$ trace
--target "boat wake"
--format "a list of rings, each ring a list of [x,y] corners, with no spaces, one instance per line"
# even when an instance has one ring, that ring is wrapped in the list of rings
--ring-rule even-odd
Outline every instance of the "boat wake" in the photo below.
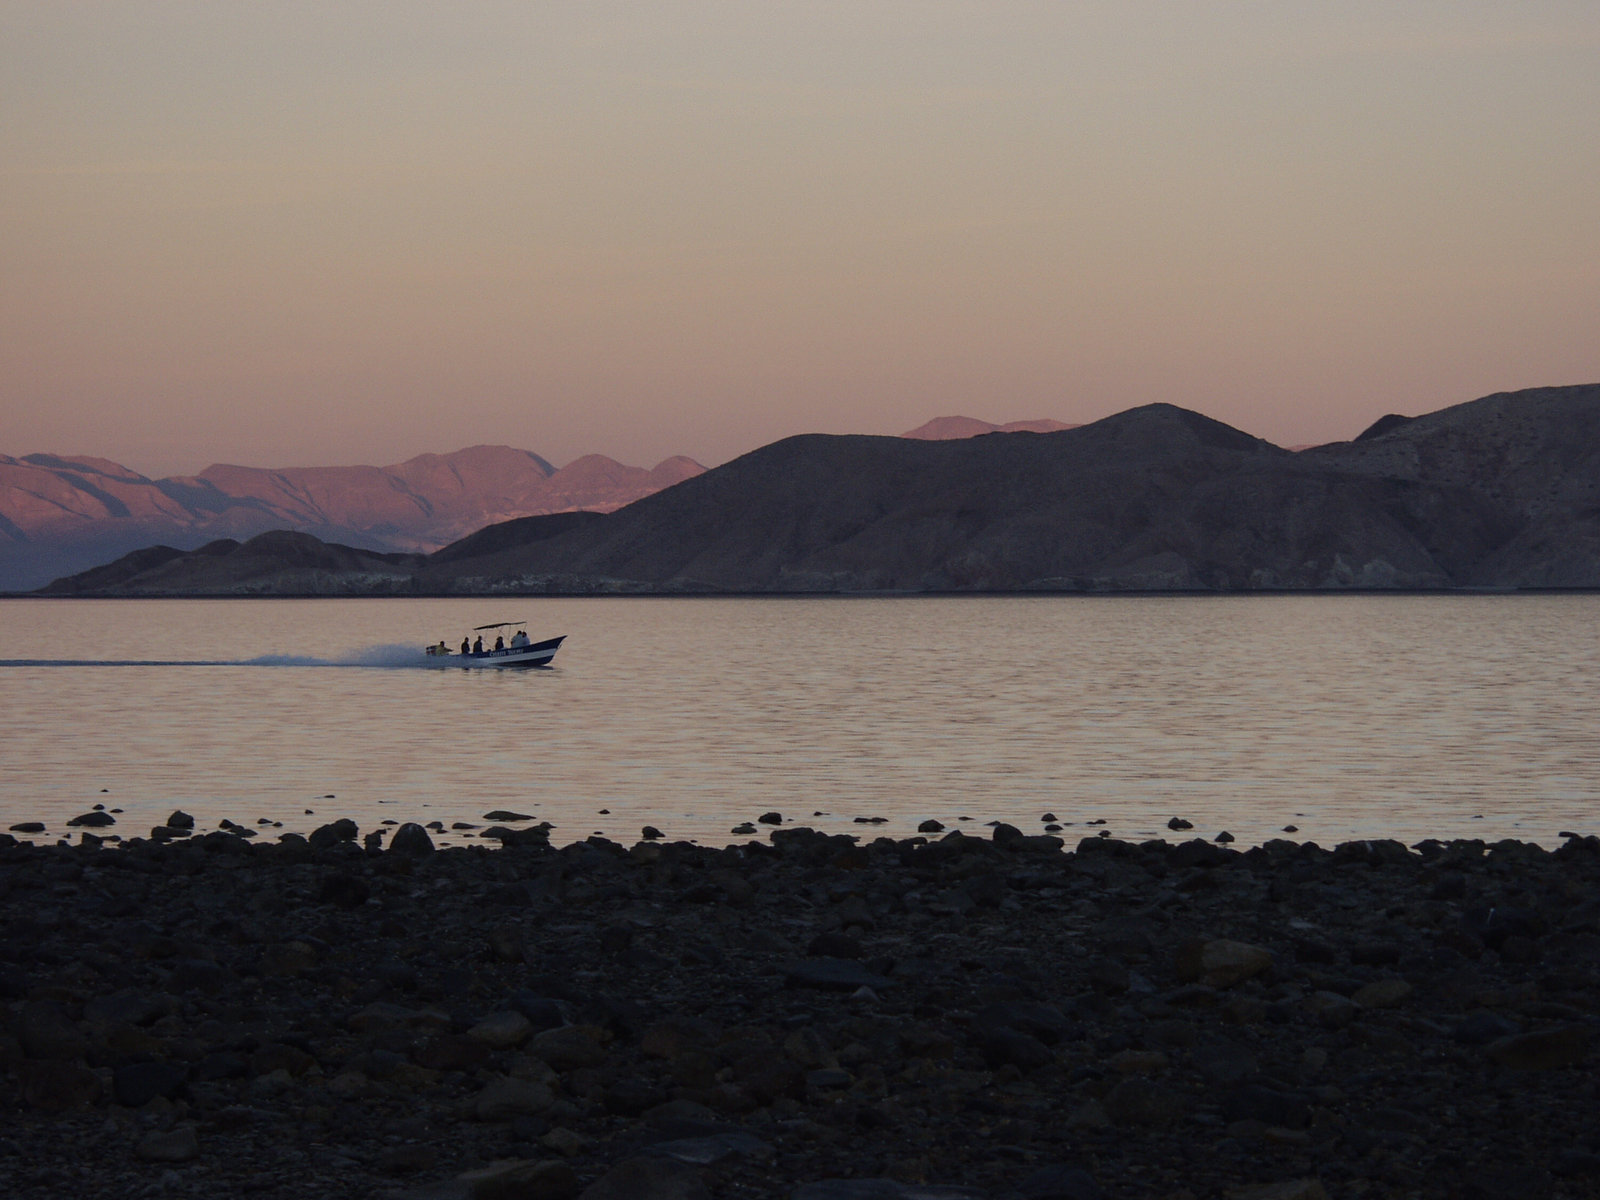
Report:
[[[0,659],[0,667],[277,667],[395,669],[445,669],[453,664],[446,658],[430,658],[418,647],[402,644],[387,644],[368,647],[345,656],[331,658],[312,656],[274,654],[238,659]]]
[[[241,661],[232,665],[271,667],[348,667],[378,669],[436,669],[449,664],[443,660],[433,659],[426,655],[420,647],[406,644],[388,644],[368,647],[337,658],[285,655],[265,655]]]

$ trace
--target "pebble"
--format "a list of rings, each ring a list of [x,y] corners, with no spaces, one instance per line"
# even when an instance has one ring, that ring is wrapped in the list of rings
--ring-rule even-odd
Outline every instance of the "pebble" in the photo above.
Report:
[[[199,1143],[195,1128],[188,1126],[183,1126],[169,1131],[153,1131],[141,1137],[134,1147],[134,1157],[143,1162],[162,1163],[179,1163],[191,1161],[199,1157]]]
[[[605,1060],[605,1052],[596,1035],[600,1032],[592,1027],[576,1026],[564,1026],[542,1031],[533,1036],[527,1045],[530,1051],[554,1070],[563,1071],[596,1066]]]
[[[654,1144],[649,1149],[649,1153],[674,1159],[680,1162],[704,1166],[713,1164],[732,1157],[743,1157],[761,1160],[770,1159],[775,1151],[771,1144],[742,1131],[714,1133],[696,1137],[672,1139]]]
[[[891,1179],[879,1178],[875,1179],[833,1179],[817,1181],[797,1188],[791,1193],[791,1200],[984,1200],[983,1193],[956,1186],[924,1185],[904,1184]]]
[[[1311,994],[1306,1001],[1306,1009],[1323,1028],[1330,1029],[1343,1029],[1356,1019],[1359,1014],[1359,1008],[1352,1000],[1336,992],[1320,990]]]
[[[1185,1096],[1173,1088],[1139,1077],[1129,1077],[1116,1084],[1104,1097],[1105,1112],[1112,1122],[1119,1125],[1148,1125],[1168,1123],[1180,1116],[1186,1108]]]
[[[560,1161],[511,1160],[497,1163],[457,1176],[468,1200],[567,1200],[578,1193],[580,1182],[570,1166]]]
[[[1017,1191],[1021,1200],[1104,1200],[1104,1192],[1089,1172],[1081,1167],[1068,1164],[1049,1164],[1034,1171],[1019,1184]]]
[[[505,1049],[521,1045],[534,1033],[533,1023],[524,1014],[513,1011],[502,1011],[489,1014],[474,1024],[467,1032],[467,1037],[492,1049]]]
[[[1355,991],[1350,998],[1353,1003],[1362,1008],[1373,1009],[1391,1008],[1401,1004],[1413,993],[1414,987],[1404,979],[1383,979],[1367,984]]]
[[[83,1055],[88,1047],[85,1034],[57,1002],[42,997],[26,1001],[16,1013],[12,1028],[23,1055],[32,1060],[71,1061]]]
[[[1546,1071],[1576,1065],[1586,1057],[1593,1038],[1593,1030],[1587,1025],[1572,1024],[1505,1037],[1490,1043],[1486,1048],[1487,1056],[1502,1067],[1520,1071]]]
[[[79,1062],[23,1061],[15,1067],[18,1094],[26,1107],[48,1113],[62,1113],[86,1109],[103,1098],[104,1087],[99,1074]]]
[[[569,1157],[582,1153],[592,1144],[593,1139],[573,1130],[561,1126],[548,1131],[540,1137],[539,1144],[544,1148],[558,1154]]]
[[[618,1164],[581,1192],[579,1200],[712,1200],[698,1168],[665,1162],[658,1158],[636,1158]]]
[[[1192,941],[1180,948],[1173,968],[1180,979],[1193,980],[1207,987],[1228,988],[1261,974],[1272,966],[1273,957],[1270,951],[1259,946],[1227,939],[1214,939],[1206,941]]]
[[[794,961],[785,968],[784,981],[788,986],[833,991],[854,992],[862,988],[880,990],[893,986],[893,981],[854,961],[834,958],[814,958]]]
[[[1194,1050],[1191,1060],[1193,1067],[1210,1086],[1220,1088],[1241,1082],[1258,1074],[1260,1069],[1258,1060],[1252,1050],[1233,1042],[1213,1042],[1198,1047]],[[1326,1052],[1319,1049],[1325,1061]]]
[[[1319,1178],[1304,1178],[1257,1185],[1231,1190],[1228,1195],[1228,1200],[1329,1200],[1329,1195]]]
[[[133,1108],[142,1107],[158,1097],[171,1098],[176,1096],[188,1081],[188,1070],[183,1065],[163,1062],[145,1062],[120,1065],[113,1070],[112,1094],[117,1104]]]
[[[478,1094],[473,1102],[473,1113],[482,1121],[506,1121],[521,1115],[538,1115],[550,1109],[556,1100],[551,1088],[542,1083],[525,1079],[502,1077],[491,1080]]]

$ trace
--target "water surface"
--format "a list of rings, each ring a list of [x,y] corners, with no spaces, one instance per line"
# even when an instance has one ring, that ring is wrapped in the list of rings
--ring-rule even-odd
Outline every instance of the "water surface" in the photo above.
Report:
[[[1227,828],[1244,845],[1284,834],[1327,844],[1356,837],[1517,837],[1552,846],[1561,830],[1595,831],[1600,802],[1599,595],[150,601],[15,600],[1,603],[0,826],[37,818],[61,835],[65,820],[97,802],[122,810],[115,833],[140,834],[181,806],[207,828],[266,819],[302,833],[329,819],[472,822],[501,807],[553,822],[558,842],[598,833],[631,843],[647,823],[671,836],[725,844],[734,825],[771,810],[829,831],[906,836],[926,817],[975,829],[996,818],[1035,832],[1052,813],[1070,841],[1103,828],[1120,837],[1166,836],[1169,816],[1185,815],[1205,837]],[[531,636],[570,635],[551,670],[509,673],[429,668],[419,647],[501,618],[527,620]]]

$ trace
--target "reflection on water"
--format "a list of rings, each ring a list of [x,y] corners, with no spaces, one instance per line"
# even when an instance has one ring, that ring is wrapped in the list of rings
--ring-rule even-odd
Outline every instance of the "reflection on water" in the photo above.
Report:
[[[558,841],[600,833],[631,842],[647,822],[673,836],[725,843],[733,825],[769,810],[833,831],[907,836],[923,818],[1005,820],[1033,832],[1050,811],[1074,840],[1094,818],[1119,837],[1168,836],[1166,818],[1182,814],[1207,836],[1226,827],[1245,845],[1297,825],[1295,837],[1327,843],[1363,836],[1514,836],[1553,845],[1559,830],[1593,831],[1600,793],[1598,596],[1369,596],[271,601],[5,601],[0,820],[63,822],[96,801],[125,810],[116,831],[141,834],[179,805],[208,826],[267,818],[304,832],[326,819],[480,821],[489,809],[512,807],[555,823]],[[503,617],[525,618],[533,636],[570,635],[551,670],[512,673],[427,669],[421,645]]]

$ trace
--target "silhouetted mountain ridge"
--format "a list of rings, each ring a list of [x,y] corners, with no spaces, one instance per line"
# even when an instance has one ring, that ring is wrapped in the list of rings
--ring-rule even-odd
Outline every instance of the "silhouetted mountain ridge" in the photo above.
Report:
[[[298,531],[274,530],[244,541],[218,539],[189,552],[161,545],[133,552],[111,563],[46,585],[47,594],[72,595],[120,594],[287,595],[347,594],[357,591],[387,588],[404,582],[424,563],[426,555],[376,552],[322,540]]]
[[[1053,432],[1078,427],[1048,418],[1018,421],[996,424],[970,417],[956,415],[935,418],[899,436],[907,438],[929,440],[944,440],[966,438],[996,432]]]
[[[570,524],[497,526],[415,563],[404,579],[378,580],[371,566],[351,573],[349,590],[374,592],[689,593],[1600,587],[1600,384],[1501,394],[1367,431],[1361,439],[1291,452],[1198,413],[1168,404],[1145,405],[1072,430],[942,440],[812,434],[783,439],[601,517]],[[151,595],[151,581],[136,575],[110,591]],[[164,589],[181,579],[180,567],[159,567]]]

